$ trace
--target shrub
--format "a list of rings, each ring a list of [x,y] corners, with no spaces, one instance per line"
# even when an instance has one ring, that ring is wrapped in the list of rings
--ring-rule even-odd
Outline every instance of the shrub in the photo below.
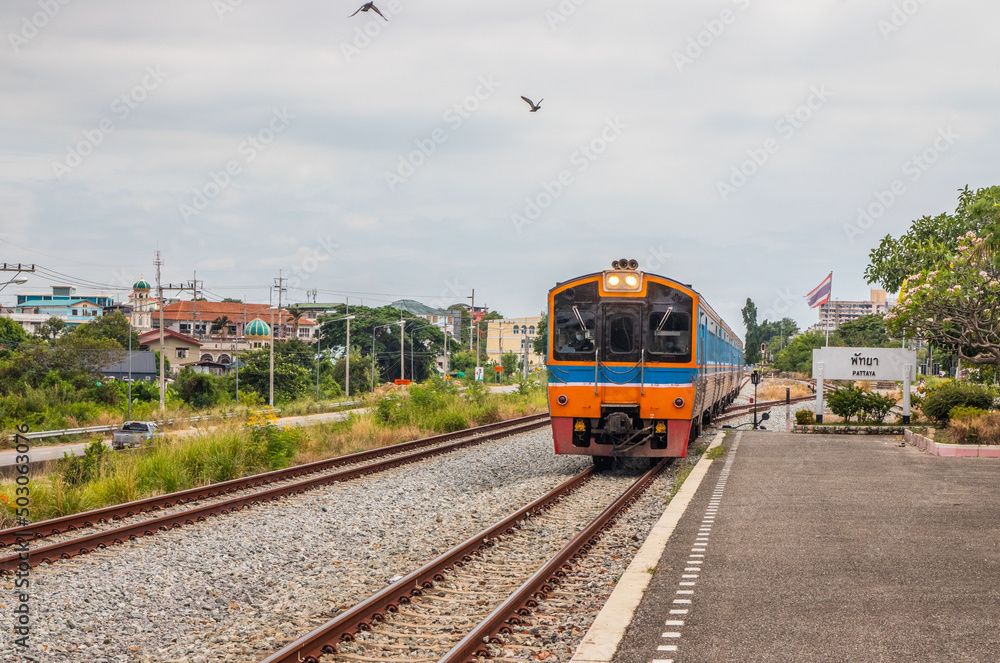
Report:
[[[827,402],[833,414],[843,417],[844,423],[849,423],[851,418],[859,414],[862,410],[866,394],[862,389],[852,386],[840,388],[834,391],[827,396]]]
[[[811,425],[815,423],[814,414],[811,410],[800,410],[795,413],[796,423],[800,425]]]
[[[951,409],[957,406],[963,406],[977,408],[985,410],[992,408],[994,397],[991,391],[981,386],[960,382],[950,382],[936,390],[925,398],[921,408],[922,412],[930,418],[943,423],[948,423]]]
[[[68,452],[64,452],[64,456],[59,462],[59,472],[64,482],[69,486],[78,486],[97,478],[104,455],[110,453],[102,439],[98,438],[86,446],[84,458]]]
[[[886,396],[873,392],[863,395],[861,406],[862,413],[864,421],[875,423],[882,423],[892,407],[896,406],[896,399],[890,396]]]
[[[966,406],[955,406],[949,412],[949,420],[953,421],[967,419],[973,419],[987,413],[987,410],[979,408]]]
[[[440,414],[437,418],[435,429],[440,432],[445,433],[458,431],[468,427],[468,423],[465,417],[459,411],[447,411]]]

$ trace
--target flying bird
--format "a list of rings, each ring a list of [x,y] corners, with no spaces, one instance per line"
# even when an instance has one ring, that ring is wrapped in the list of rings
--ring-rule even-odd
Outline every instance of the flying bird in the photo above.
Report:
[[[377,14],[385,20],[388,21],[388,19],[381,13],[377,7],[375,7],[374,2],[367,2],[350,16],[351,18],[355,15],[360,12],[369,12],[367,11],[372,10]]]
[[[531,106],[530,112],[536,112],[540,109],[540,105],[544,99],[540,99],[538,103],[536,104],[526,97],[522,95],[521,98]]]

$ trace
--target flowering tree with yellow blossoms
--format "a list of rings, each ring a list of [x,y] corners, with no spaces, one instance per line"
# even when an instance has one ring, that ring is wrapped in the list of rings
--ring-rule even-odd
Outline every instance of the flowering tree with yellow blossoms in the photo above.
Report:
[[[897,305],[886,314],[885,322],[888,330],[914,338],[924,339],[974,364],[1000,366],[1000,268],[993,234],[979,235],[972,230],[958,237],[955,254],[949,263],[911,275],[906,279]]]

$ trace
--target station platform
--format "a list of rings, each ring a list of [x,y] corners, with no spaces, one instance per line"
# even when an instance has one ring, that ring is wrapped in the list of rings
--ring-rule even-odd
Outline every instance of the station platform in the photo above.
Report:
[[[936,457],[890,437],[746,432],[728,433],[721,441],[729,451],[717,460],[702,459],[647,540],[573,658],[573,663],[687,663],[825,661],[923,662],[1000,661],[1000,459]],[[674,504],[687,490],[684,506]]]

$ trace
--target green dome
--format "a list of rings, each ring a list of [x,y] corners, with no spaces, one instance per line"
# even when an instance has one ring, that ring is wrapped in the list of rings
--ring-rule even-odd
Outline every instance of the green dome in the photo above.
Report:
[[[254,319],[244,327],[244,336],[248,338],[266,338],[270,337],[271,333],[270,327],[261,319]]]
[[[133,290],[151,290],[151,286],[145,279],[141,277],[140,280],[133,285]]]

